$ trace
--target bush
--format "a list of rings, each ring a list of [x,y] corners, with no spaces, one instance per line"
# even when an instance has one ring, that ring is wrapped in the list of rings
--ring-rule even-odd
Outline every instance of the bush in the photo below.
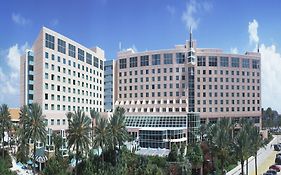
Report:
[[[12,161],[11,157],[6,149],[5,151],[4,149],[4,157],[5,165],[9,168],[13,167],[12,166]],[[0,149],[0,159],[4,160],[3,159],[2,154],[2,149]]]
[[[65,175],[70,174],[67,171],[68,165],[67,160],[66,160],[61,157],[53,157],[49,159],[46,166],[43,171],[43,174],[46,175]]]
[[[12,172],[7,165],[7,161],[2,159],[1,157],[0,162],[0,174],[3,175],[16,175],[16,173]]]

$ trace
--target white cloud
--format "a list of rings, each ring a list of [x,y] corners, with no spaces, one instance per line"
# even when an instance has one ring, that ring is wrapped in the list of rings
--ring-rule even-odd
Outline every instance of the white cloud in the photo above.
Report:
[[[175,13],[175,7],[170,5],[168,5],[167,4],[166,9],[170,14],[171,15],[173,16]]]
[[[249,22],[248,29],[249,36],[249,40],[250,44],[255,44],[256,46],[259,42],[258,30],[257,32],[258,28],[258,26],[259,26],[257,21],[255,19],[251,22]]]
[[[277,50],[275,45],[273,44],[268,46],[264,44],[261,44],[259,49],[261,54],[261,88],[262,96],[261,94],[263,108],[271,107],[272,108],[281,112],[281,104],[280,106],[281,92],[280,90],[281,86],[281,71],[280,67],[281,63],[281,56],[279,52]],[[250,21],[248,27],[249,38],[249,42],[252,46],[254,43],[255,51],[259,41],[258,30],[259,24],[257,23],[259,22],[254,19],[251,23]]]
[[[128,51],[132,50],[133,52],[137,52],[138,51],[134,43],[132,46],[133,47],[130,47],[124,50]]]
[[[205,1],[199,1],[201,2],[194,0],[189,0],[186,5],[186,9],[183,13],[182,16],[182,20],[183,20],[185,24],[188,29],[191,27],[193,28],[191,29],[197,29],[198,25],[200,21],[200,19],[199,14],[201,14],[205,12],[210,10],[212,7],[212,6],[209,2]],[[200,13],[198,13],[199,11]]]
[[[262,104],[264,108],[271,107],[281,112],[281,104],[280,106],[281,92],[280,90],[281,86],[281,71],[280,67],[281,63],[281,58],[280,53],[277,52],[276,47],[275,45],[267,46],[265,44],[261,44],[260,50],[261,56],[261,72],[262,92]]]
[[[234,47],[235,48],[231,48],[230,51],[232,54],[238,54],[239,53],[238,48]]]
[[[25,18],[20,14],[18,13],[19,14],[13,13],[12,14],[12,18],[13,22],[14,22],[19,25],[23,25],[23,26],[31,23],[31,21],[29,19]]]
[[[15,71],[19,71],[20,67],[20,61],[19,63],[20,57],[20,55],[29,47],[27,42],[19,48],[18,45],[19,44],[16,44],[13,46],[9,48],[7,58],[7,62],[10,67],[11,68]]]
[[[10,102],[12,104],[8,104],[14,106],[18,104],[19,102],[19,85],[20,57],[25,51],[25,49],[29,47],[27,42],[25,44],[19,47],[18,43],[12,46],[8,49],[6,50],[2,50],[1,52],[4,59],[0,67],[0,103],[6,103]]]

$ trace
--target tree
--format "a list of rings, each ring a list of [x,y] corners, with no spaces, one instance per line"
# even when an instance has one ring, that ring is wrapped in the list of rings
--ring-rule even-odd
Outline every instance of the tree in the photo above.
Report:
[[[56,157],[61,156],[60,151],[60,147],[61,147],[63,143],[63,139],[62,138],[59,134],[55,133],[53,133],[52,136],[55,148],[55,155],[58,156]]]
[[[107,128],[108,122],[106,119],[102,118],[101,118],[97,120],[97,124],[95,128],[95,133],[96,137],[95,135],[94,145],[95,145],[101,148],[102,161],[104,162],[104,151],[103,153],[105,145],[107,145],[108,132]]]
[[[20,109],[19,124],[19,129],[17,131],[17,135],[19,139],[19,148],[17,154],[17,160],[22,162],[26,162],[27,161],[28,153],[28,138],[27,138],[25,133],[26,133],[28,128],[27,124],[28,118],[28,111],[29,109],[27,105],[23,105]]]
[[[176,144],[173,144],[170,152],[167,159],[169,162],[177,162],[178,160],[178,148]]]
[[[83,153],[83,151],[88,151],[90,143],[90,139],[89,135],[91,131],[91,120],[85,113],[80,110],[79,110],[73,114],[70,118],[69,121],[68,140],[68,146],[69,150],[71,148],[75,149],[75,156],[76,160],[75,173],[76,175],[78,174],[77,170],[78,158],[79,152]]]
[[[249,151],[250,145],[250,139],[249,134],[251,126],[250,122],[246,119],[242,119],[239,123],[240,123],[240,127],[233,140],[233,145],[232,143],[234,153],[236,157],[240,160],[241,168],[241,173],[244,174],[244,166],[245,160],[247,160],[250,155],[250,149]]]
[[[2,104],[0,107],[0,122],[1,128],[2,144],[2,156],[4,159],[4,142],[5,132],[8,132],[10,127],[11,127],[11,121],[9,109],[7,105],[6,104]]]
[[[123,107],[119,107],[119,105],[115,110],[108,126],[109,126],[109,132],[111,136],[111,147],[115,150],[117,145],[118,145],[120,151],[120,147],[124,144],[124,142],[128,140],[129,136],[127,130],[126,131],[125,118],[125,110]]]
[[[110,120],[108,127],[108,130],[110,138],[108,144],[109,148],[114,151],[115,162],[113,163],[115,164],[117,160],[117,144],[118,146],[118,151],[124,143],[126,141],[130,138],[126,129],[125,120],[125,110],[123,107],[119,107],[119,105],[115,110],[111,119]]]
[[[255,127],[254,127],[252,128],[251,129],[250,136],[251,148],[253,151],[255,159],[255,175],[259,174],[257,172],[257,153],[260,148],[265,146],[265,142],[263,140],[262,136],[260,135],[259,128]]]
[[[58,156],[54,157],[53,157],[49,159],[46,166],[43,171],[43,174],[46,175],[65,175],[69,174],[67,172],[68,165],[66,161],[61,157],[56,157]]]
[[[92,130],[91,137],[92,141],[91,139],[92,143],[92,148],[94,144],[94,125],[98,124],[97,123],[97,121],[100,117],[100,116],[99,112],[98,112],[93,109],[91,110],[90,111],[90,115],[92,120],[91,124],[92,122]]]
[[[187,150],[187,155],[186,155],[192,165],[192,168],[195,169],[195,170],[197,174],[199,167],[200,169],[203,163],[203,153],[201,149],[199,144],[197,142],[196,144],[189,146]]]
[[[36,148],[36,144],[38,141],[44,143],[46,140],[47,131],[46,130],[46,124],[42,115],[42,110],[40,105],[36,103],[33,103],[29,106],[28,115],[26,126],[28,126],[28,128],[26,131],[26,138],[31,139],[33,140],[33,144],[34,148],[33,149],[33,172],[35,175],[35,166]]]
[[[232,140],[232,129],[231,122],[229,118],[222,118],[218,123],[217,125],[218,129],[216,129],[215,137],[214,137],[211,148],[215,152],[216,152],[217,159],[220,160],[220,166],[221,174],[224,174],[224,166],[229,157],[229,153],[231,152],[231,148],[230,144]]]

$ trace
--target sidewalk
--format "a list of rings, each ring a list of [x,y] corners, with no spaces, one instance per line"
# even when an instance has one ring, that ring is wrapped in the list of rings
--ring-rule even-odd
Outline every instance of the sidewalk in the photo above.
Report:
[[[265,148],[261,148],[258,152],[257,160],[258,168],[258,174],[262,174],[263,173],[267,170],[270,165],[274,164],[274,160],[276,152],[274,152],[273,147],[272,149],[271,144],[275,144],[277,140],[276,136],[274,136],[273,140],[268,144],[267,144]],[[251,175],[255,175],[255,163],[254,158],[253,156],[248,159],[249,165],[249,174]],[[230,171],[225,174],[227,175],[239,175],[241,172],[241,166],[240,164]],[[244,172],[246,172],[246,166],[244,166]],[[245,163],[246,165],[246,162]]]

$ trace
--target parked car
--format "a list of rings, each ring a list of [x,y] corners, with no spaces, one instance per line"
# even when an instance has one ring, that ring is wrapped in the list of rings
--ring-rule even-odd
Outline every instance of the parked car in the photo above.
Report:
[[[276,157],[280,157],[281,155],[281,153],[277,153],[276,156]]]
[[[274,175],[271,173],[266,173],[268,172],[264,173],[262,174],[264,175]]]
[[[272,165],[268,168],[270,169],[277,170],[275,171],[280,172],[281,168],[281,166],[279,165]]]
[[[275,164],[280,165],[281,165],[281,156],[277,156],[275,159]]]
[[[266,172],[269,173],[270,173],[274,175],[277,175],[277,171],[272,169],[270,169]]]
[[[274,151],[280,151],[281,149],[279,145],[277,144],[275,144],[274,147]]]

